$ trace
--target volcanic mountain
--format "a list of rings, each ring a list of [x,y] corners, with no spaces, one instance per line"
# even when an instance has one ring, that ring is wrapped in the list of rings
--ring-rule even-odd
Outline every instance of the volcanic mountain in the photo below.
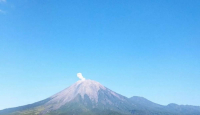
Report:
[[[0,111],[0,115],[184,115],[184,112],[186,113],[185,115],[200,115],[200,108],[198,107],[190,106],[188,114],[184,110],[188,110],[188,107],[183,108],[182,106],[176,105],[172,105],[164,106],[156,104],[144,98],[140,97],[136,97],[128,98],[117,93],[105,87],[99,83],[95,81],[91,80],[79,80],[74,84],[60,92],[44,100],[31,104],[14,108],[7,109]],[[178,108],[178,112],[175,110]]]

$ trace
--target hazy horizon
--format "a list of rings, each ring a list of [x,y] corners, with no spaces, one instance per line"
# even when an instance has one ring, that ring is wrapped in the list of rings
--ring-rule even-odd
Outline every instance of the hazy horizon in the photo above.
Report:
[[[63,0],[59,1],[39,0],[17,0],[13,1],[5,0],[0,0],[0,89],[1,93],[0,98],[0,110],[7,108],[25,105],[42,100],[68,87],[77,81],[77,73],[82,73],[85,78],[97,81],[106,87],[126,97],[139,96],[143,97],[153,102],[164,105],[171,103],[200,106],[200,39],[200,6],[199,8],[200,1],[196,0],[171,1],[142,1],[136,0],[116,1],[112,0],[106,1],[92,1],[88,0],[82,1],[73,1]]]

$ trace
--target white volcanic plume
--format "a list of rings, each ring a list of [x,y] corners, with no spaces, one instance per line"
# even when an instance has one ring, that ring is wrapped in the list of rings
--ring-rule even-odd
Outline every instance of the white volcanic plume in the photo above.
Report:
[[[85,81],[85,79],[82,75],[82,73],[77,73],[77,77],[83,81]]]

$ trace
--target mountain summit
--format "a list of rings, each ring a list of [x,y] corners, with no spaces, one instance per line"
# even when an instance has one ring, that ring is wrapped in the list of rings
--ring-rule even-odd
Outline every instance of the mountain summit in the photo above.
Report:
[[[58,93],[44,100],[31,104],[14,108],[7,109],[0,111],[0,115],[200,115],[200,107],[196,106],[178,106],[180,105],[172,106],[171,105],[165,106],[159,105],[148,100],[144,98],[135,96],[131,98],[128,98],[117,93],[109,89],[102,85],[98,82],[91,80],[86,80],[81,74],[76,75],[81,79],[69,87]]]
[[[88,98],[90,101],[90,102],[94,104],[99,103],[99,101],[102,101],[100,97],[100,93],[105,93],[103,94],[108,96],[107,97],[107,98],[104,98],[104,102],[107,103],[112,103],[112,100],[108,98],[109,95],[110,96],[115,97],[120,100],[123,100],[124,97],[108,89],[102,85],[98,82],[91,80],[79,80],[74,84],[60,92],[50,97],[50,100],[46,103],[47,107],[53,109],[51,110],[55,110],[68,103],[71,101],[72,101],[78,97],[80,97],[82,101]]]
[[[108,109],[108,110],[112,108],[113,109],[121,109],[117,107],[119,107],[121,103],[125,103],[127,106],[132,104],[128,102],[128,98],[116,93],[105,87],[98,82],[91,80],[79,80],[74,84],[60,92],[50,97],[48,101],[43,105],[45,105],[44,109],[45,108],[42,113],[47,113],[50,111],[56,110],[63,107],[67,105],[69,107],[70,104],[76,104],[74,105],[85,106],[83,107],[88,109],[83,109],[86,111],[82,111],[83,108],[80,108],[75,111],[79,111],[86,112],[95,108],[98,108],[102,110]]]
[[[53,102],[58,101],[64,100],[63,101],[64,105],[65,103],[70,101],[74,99],[77,95],[81,95],[82,98],[84,98],[84,95],[90,96],[88,97],[93,101],[98,102],[98,91],[101,90],[106,90],[106,88],[104,86],[97,82],[92,80],[83,80],[85,81],[80,80],[78,81],[74,84],[72,85],[68,88],[55,95],[51,97]]]

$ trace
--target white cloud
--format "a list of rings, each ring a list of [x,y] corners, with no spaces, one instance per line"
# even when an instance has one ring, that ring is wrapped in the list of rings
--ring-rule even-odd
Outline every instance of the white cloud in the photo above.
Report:
[[[3,14],[1,13],[5,14],[6,12],[5,11],[0,9],[0,13]],[[6,2],[8,0],[0,0],[0,3]]]
[[[77,77],[83,81],[86,79],[82,76],[82,73],[77,73]]]
[[[0,2],[6,2],[6,0],[0,0]]]
[[[6,12],[0,9],[0,13],[1,13],[5,14]]]

